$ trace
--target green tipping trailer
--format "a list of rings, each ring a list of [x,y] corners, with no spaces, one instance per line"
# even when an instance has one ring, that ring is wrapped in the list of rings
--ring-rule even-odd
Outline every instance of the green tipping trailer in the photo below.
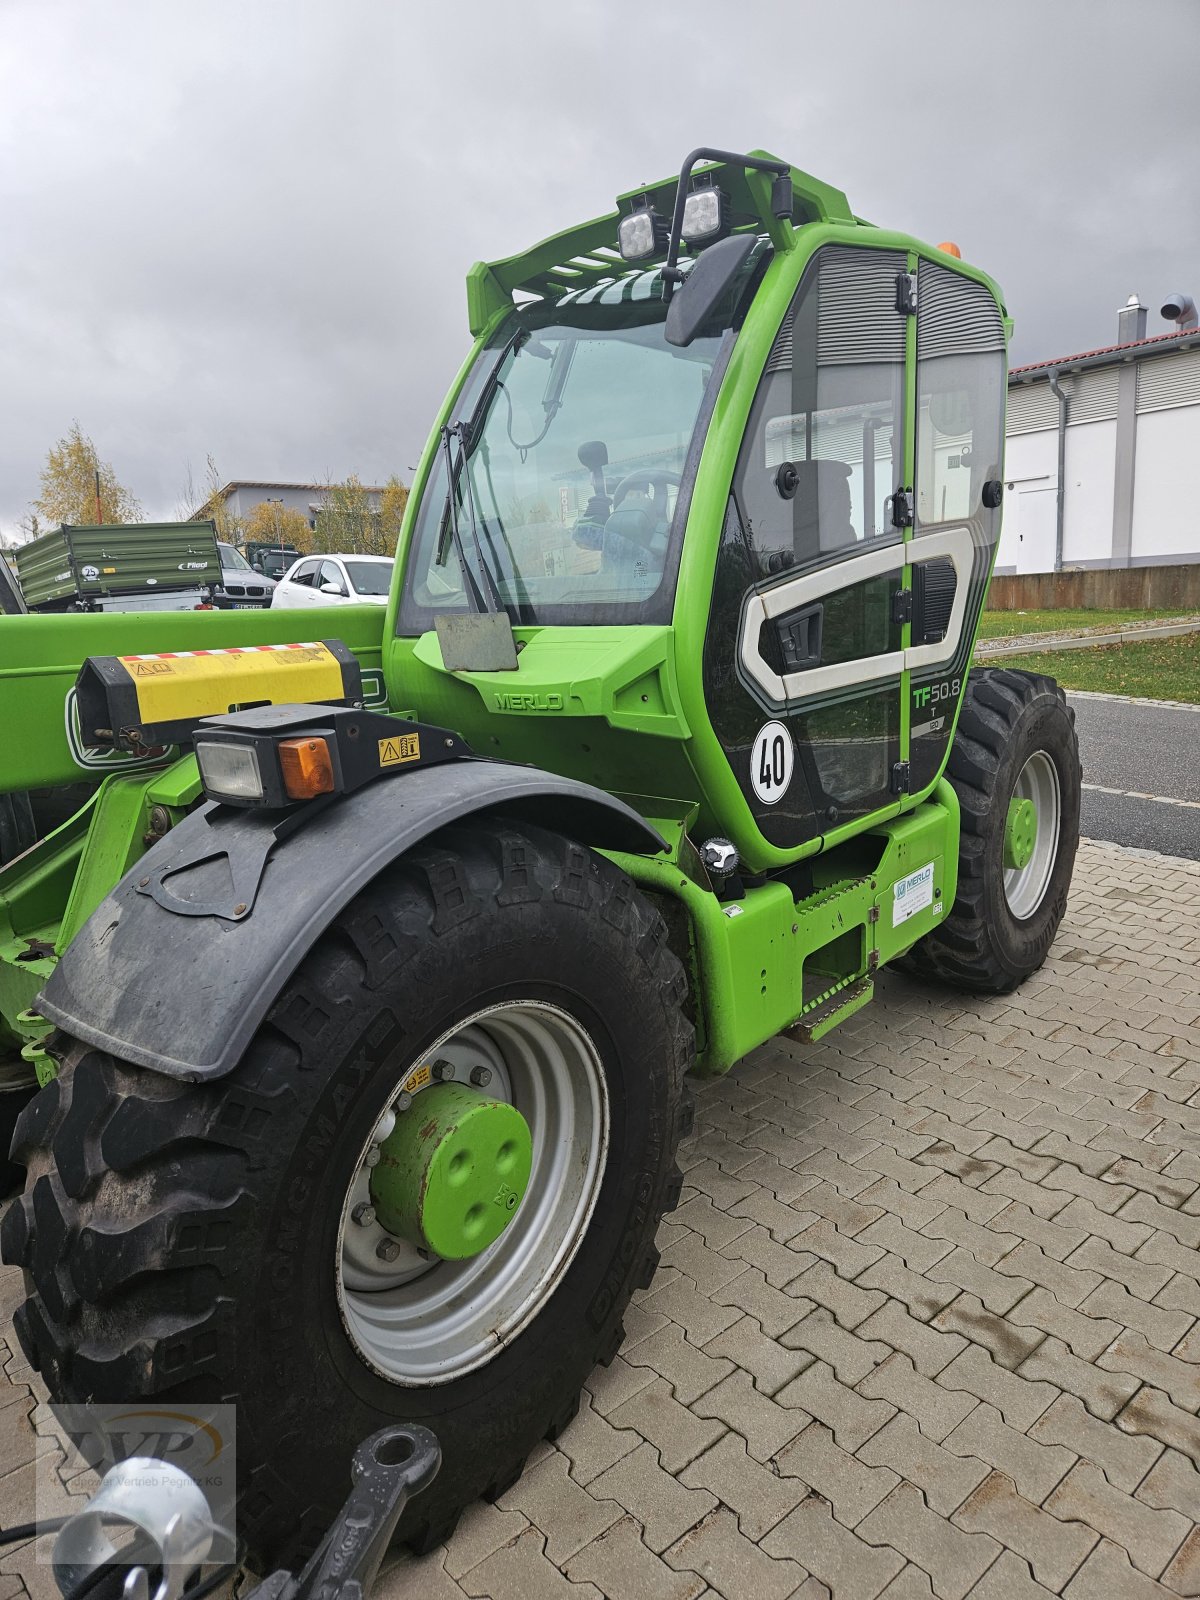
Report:
[[[56,532],[43,535],[15,551],[18,577],[28,608],[41,611],[68,610],[140,609],[134,598],[152,608],[159,596],[195,589],[209,589],[221,582],[221,568],[213,521],[76,526],[65,524]]]

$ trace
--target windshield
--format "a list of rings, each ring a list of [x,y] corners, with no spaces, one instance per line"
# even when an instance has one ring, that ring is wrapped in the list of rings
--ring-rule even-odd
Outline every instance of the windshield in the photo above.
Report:
[[[370,562],[346,558],[343,563],[355,590],[362,595],[382,596],[389,592],[392,570],[392,562]]]
[[[222,566],[234,570],[252,570],[249,564],[241,554],[232,546],[221,541],[218,545]]]
[[[459,558],[461,549],[474,572],[481,552],[495,586],[478,573],[480,592],[495,592],[514,622],[612,623],[669,621],[680,540],[690,484],[689,452],[700,445],[715,391],[714,373],[727,357],[733,316],[728,311],[684,350],[666,343],[659,274],[651,271],[565,300],[556,307],[526,307],[502,329],[468,377],[454,415],[467,424],[465,473],[459,436],[446,440],[425,488],[406,571],[397,631],[411,635],[428,629],[436,612],[470,609]],[[459,537],[455,538],[446,489],[448,458],[454,474]],[[735,309],[751,275],[750,268],[731,299]]]

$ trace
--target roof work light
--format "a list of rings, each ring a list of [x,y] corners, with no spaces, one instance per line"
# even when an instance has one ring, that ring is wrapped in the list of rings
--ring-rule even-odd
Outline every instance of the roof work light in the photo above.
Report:
[[[666,219],[660,216],[646,197],[642,197],[631,213],[621,219],[618,225],[618,245],[622,258],[627,261],[639,261],[663,254],[666,250],[669,231]]]
[[[700,183],[686,196],[682,216],[681,237],[690,244],[705,245],[715,242],[728,234],[730,226],[730,203],[727,193],[717,185]]]

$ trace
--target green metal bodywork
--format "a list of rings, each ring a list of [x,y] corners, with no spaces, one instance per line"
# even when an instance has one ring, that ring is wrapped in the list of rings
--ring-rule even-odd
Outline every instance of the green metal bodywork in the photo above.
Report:
[[[0,793],[98,781],[108,773],[163,763],[117,753],[83,752],[73,727],[73,688],[84,659],[91,656],[130,655],[312,640],[328,630],[331,614],[294,610],[251,610],[165,613],[0,617],[0,727],[5,741],[0,754]],[[369,704],[384,702],[381,666],[382,641],[378,606],[337,607],[337,635],[354,653],[363,669]]]
[[[841,192],[793,169],[794,222],[773,218],[766,175],[721,169],[737,210],[753,213],[775,247],[722,374],[693,482],[671,622],[660,626],[517,626],[518,666],[512,671],[447,672],[435,632],[404,638],[395,630],[401,590],[420,509],[462,384],[512,310],[514,291],[552,298],[624,270],[613,252],[617,211],[558,235],[515,258],[473,267],[468,278],[469,321],[476,341],[436,420],[412,485],[387,608],[338,608],[337,632],[379,683],[389,709],[458,730],[480,755],[532,764],[594,784],[633,803],[671,842],[667,855],[612,857],[664,911],[676,947],[689,965],[702,1072],[720,1073],[773,1034],[795,1027],[815,1039],[870,1000],[875,971],[939,924],[955,898],[959,832],[958,799],[940,771],[917,792],[787,850],[765,840],[718,742],[705,703],[701,667],[718,551],[733,473],[760,377],[808,261],[826,244],[866,243],[903,253],[912,268],[931,259],[1000,293],[984,274],[904,234],[874,228],[854,216]],[[270,611],[120,617],[0,618],[0,704],[11,739],[0,768],[0,791],[104,778],[83,810],[0,874],[0,1030],[16,1041],[32,1037],[17,1021],[88,910],[144,849],[154,806],[174,817],[188,805],[196,780],[187,762],[144,771],[111,759],[103,771],[83,771],[70,732],[69,690],[84,657],[299,640],[319,630],[310,612]],[[719,833],[733,841],[753,879],[740,900],[720,900],[698,862],[696,843]],[[909,318],[903,481],[913,483],[916,389],[915,318]],[[909,757],[911,695],[907,670],[900,684],[900,758]],[[672,180],[635,191],[669,211],[675,188]],[[796,889],[799,862],[812,887]]]

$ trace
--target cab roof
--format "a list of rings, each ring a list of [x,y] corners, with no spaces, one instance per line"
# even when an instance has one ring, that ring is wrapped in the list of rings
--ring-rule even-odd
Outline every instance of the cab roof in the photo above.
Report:
[[[497,313],[512,307],[515,295],[555,300],[570,290],[582,291],[612,277],[643,270],[624,261],[615,246],[617,223],[637,203],[648,202],[665,215],[675,204],[678,173],[619,195],[615,210],[557,234],[520,253],[491,263],[477,262],[467,275],[468,307],[472,336],[478,337]],[[792,166],[793,221],[776,219],[770,207],[770,179],[763,173],[715,161],[696,168],[697,176],[719,173],[731,203],[733,232],[767,231],[776,250],[791,249],[795,224],[824,221],[868,226],[853,215],[845,193]],[[749,156],[778,161],[769,151],[753,150]]]

